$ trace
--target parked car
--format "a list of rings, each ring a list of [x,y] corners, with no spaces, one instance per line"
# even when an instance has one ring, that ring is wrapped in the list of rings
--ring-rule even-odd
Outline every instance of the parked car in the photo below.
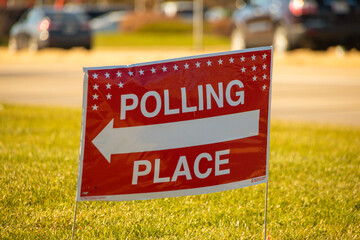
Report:
[[[204,15],[206,21],[209,22],[215,22],[220,21],[226,19],[229,15],[228,11],[223,7],[212,7],[208,9],[207,9]]]
[[[268,45],[274,45],[275,50],[281,52],[301,47],[310,47],[314,49],[325,49],[332,45],[342,45],[347,48],[355,48],[360,49],[360,0],[244,0],[238,0],[237,5],[238,9],[233,13],[234,28],[231,39],[232,49],[238,49]]]
[[[121,24],[124,18],[124,17],[130,12],[122,10],[124,11],[112,11],[99,16],[91,20],[90,20],[89,24],[91,29],[93,33],[102,32],[117,32],[121,31]]]
[[[64,48],[66,49],[77,46],[83,47],[90,50],[92,46],[92,36],[87,19],[87,17],[82,11],[74,11],[58,10],[51,7],[34,7],[24,14],[16,24],[10,29],[9,50],[13,52],[27,47],[32,53],[42,48],[53,47]]]

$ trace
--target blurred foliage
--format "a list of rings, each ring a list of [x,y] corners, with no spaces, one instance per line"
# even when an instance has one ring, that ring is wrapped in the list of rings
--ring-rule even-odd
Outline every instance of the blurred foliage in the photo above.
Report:
[[[150,32],[157,33],[169,32],[176,33],[192,33],[192,22],[186,22],[179,20],[181,19],[174,18],[170,18],[163,15],[151,12],[145,12],[143,13],[130,13],[123,19],[121,28],[123,32],[127,32],[146,33]]]
[[[233,29],[233,24],[231,19],[227,18],[212,22],[208,24],[210,31],[210,33],[222,36],[230,36]]]
[[[191,21],[187,21],[176,17],[169,17],[159,14],[152,12],[145,12],[143,13],[131,13],[126,16],[123,21],[121,27],[122,31],[126,33],[149,33],[160,34],[172,33],[181,34],[186,33],[191,34],[193,30],[193,25]],[[222,19],[222,20],[211,22],[204,22],[204,34],[213,34],[223,36],[230,36],[232,28],[232,21],[229,19]]]

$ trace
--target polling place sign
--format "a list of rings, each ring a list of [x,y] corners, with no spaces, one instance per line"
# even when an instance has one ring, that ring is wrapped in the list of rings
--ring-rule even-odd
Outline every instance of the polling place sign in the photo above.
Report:
[[[272,53],[271,46],[253,49],[187,57],[162,61],[121,66],[85,68],[82,127],[77,196],[77,201],[102,200],[122,201],[181,196],[214,192],[238,188],[268,182],[268,164]]]

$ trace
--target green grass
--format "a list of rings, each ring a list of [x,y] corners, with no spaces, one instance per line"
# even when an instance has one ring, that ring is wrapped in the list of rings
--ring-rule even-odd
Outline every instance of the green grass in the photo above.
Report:
[[[268,223],[268,231],[271,239],[360,239],[360,129],[351,128],[274,122],[271,129],[270,168]],[[71,233],[77,174],[81,111],[76,109],[33,107],[2,105],[0,115],[0,239],[70,239]],[[262,239],[262,232],[264,212],[264,185],[205,195],[143,201],[115,202],[79,202],[75,239]]]
[[[191,33],[176,33],[172,32],[168,33],[146,32],[144,33],[106,33],[94,34],[93,42],[94,48],[103,47],[157,47],[161,46],[168,47],[193,47],[193,37]],[[203,43],[205,47],[222,46],[230,46],[230,39],[226,37],[214,35],[210,35],[206,34],[208,35],[204,35],[204,39]],[[8,43],[8,39],[0,39],[0,46],[7,46]]]
[[[94,35],[94,47],[113,47],[136,46],[134,47],[143,46],[147,47],[156,46],[172,46],[174,47],[193,46],[193,38],[192,34],[182,33],[127,33],[121,34],[107,33],[109,34],[103,33],[105,34],[98,34]],[[229,38],[212,35],[204,35],[204,46],[229,46],[230,42]]]

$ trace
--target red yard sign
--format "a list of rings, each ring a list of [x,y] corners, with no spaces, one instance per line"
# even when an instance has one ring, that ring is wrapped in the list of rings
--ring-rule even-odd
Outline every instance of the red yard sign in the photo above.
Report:
[[[272,47],[253,49],[198,56],[125,66],[85,68],[82,132],[77,195],[77,201],[100,200],[111,200],[120,201],[180,196],[207,193],[243,187],[268,182],[269,127],[272,59]]]

